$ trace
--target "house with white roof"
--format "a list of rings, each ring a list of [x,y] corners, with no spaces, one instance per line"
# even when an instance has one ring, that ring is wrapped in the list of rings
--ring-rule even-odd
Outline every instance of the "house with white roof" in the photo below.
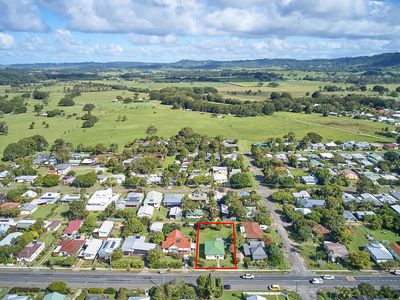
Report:
[[[57,202],[60,199],[61,195],[60,193],[53,192],[50,192],[43,194],[38,200],[39,203],[35,203],[39,205],[44,204],[53,204]]]
[[[151,218],[153,215],[155,207],[148,205],[143,205],[145,206],[141,206],[138,211],[137,214],[138,217],[146,217]]]
[[[153,243],[146,242],[146,237],[144,236],[128,236],[124,242],[122,246],[122,250],[124,255],[131,256],[143,256],[147,255],[148,251],[154,249],[158,246],[157,245]]]
[[[109,259],[112,254],[115,250],[121,246],[122,240],[121,238],[107,238],[103,243],[98,253],[98,255],[99,259],[103,259],[105,260]]]
[[[91,238],[93,239],[87,239],[85,242],[85,244],[81,253],[79,256],[83,257],[83,259],[88,260],[93,260],[96,258],[97,254],[100,249],[102,245],[103,241],[99,239],[95,239]]]
[[[163,197],[163,194],[159,192],[155,191],[151,191],[148,193],[147,194],[143,204],[146,206],[152,206],[156,208],[159,208],[161,205]]]
[[[88,211],[104,211],[108,205],[109,206],[112,202],[114,202],[119,199],[119,194],[113,194],[112,189],[111,187],[105,190],[99,190],[94,193],[90,198],[87,203],[86,208]]]
[[[379,263],[394,259],[391,253],[380,243],[376,241],[372,243],[365,246],[365,250],[369,253],[371,257],[374,262]]]
[[[22,235],[22,233],[20,232],[14,232],[7,235],[7,236],[0,241],[0,247],[7,245],[10,246],[13,240],[14,239]]]
[[[104,221],[100,227],[95,229],[93,233],[97,235],[100,238],[107,238],[111,232],[114,227],[114,222],[112,221]]]

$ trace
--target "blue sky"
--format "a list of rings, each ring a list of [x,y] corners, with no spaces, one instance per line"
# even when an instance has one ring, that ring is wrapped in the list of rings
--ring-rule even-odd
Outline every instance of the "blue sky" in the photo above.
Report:
[[[369,55],[385,52],[394,52],[400,50],[400,1],[334,0],[0,0],[0,64],[45,62],[120,61],[171,62],[183,59],[197,59],[230,60],[264,58],[294,58],[301,59]]]

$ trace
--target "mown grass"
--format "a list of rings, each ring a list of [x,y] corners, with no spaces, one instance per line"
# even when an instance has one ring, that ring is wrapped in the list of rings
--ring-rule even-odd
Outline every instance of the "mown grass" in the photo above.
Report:
[[[324,118],[316,114],[307,115],[303,114],[283,112],[268,116],[245,118],[226,116],[222,118],[213,118],[211,114],[205,113],[180,110],[172,110],[170,106],[165,106],[155,101],[144,103],[131,104],[115,103],[111,102],[117,95],[128,96],[132,94],[126,91],[109,91],[84,93],[75,99],[78,105],[63,108],[66,115],[76,113],[82,117],[82,105],[86,103],[94,103],[97,107],[92,113],[99,117],[99,122],[92,128],[87,129],[81,128],[83,122],[73,117],[69,118],[60,116],[52,118],[46,118],[35,116],[33,109],[34,104],[39,103],[35,100],[30,100],[28,106],[28,112],[20,115],[7,115],[2,119],[7,122],[9,127],[9,132],[7,136],[1,136],[0,154],[9,143],[17,141],[21,138],[37,134],[42,135],[51,143],[57,138],[61,138],[74,144],[95,145],[99,143],[109,144],[116,143],[122,148],[127,142],[135,138],[145,137],[146,128],[150,125],[155,125],[158,129],[157,135],[167,137],[176,134],[182,127],[191,127],[197,132],[211,136],[221,135],[227,138],[236,138],[240,140],[240,145],[245,151],[249,149],[252,142],[259,142],[264,141],[268,138],[281,136],[291,131],[295,132],[297,136],[302,137],[308,132],[314,131],[323,136],[325,141],[330,140],[350,140],[374,142],[383,142],[391,140],[374,133],[387,125],[367,121],[344,118],[330,117]],[[57,104],[63,93],[55,92],[51,94],[51,101],[44,111],[57,108]],[[127,122],[117,122],[117,117],[127,115]],[[28,129],[31,122],[35,122],[34,129]],[[43,122],[49,123],[49,128],[45,128]]]

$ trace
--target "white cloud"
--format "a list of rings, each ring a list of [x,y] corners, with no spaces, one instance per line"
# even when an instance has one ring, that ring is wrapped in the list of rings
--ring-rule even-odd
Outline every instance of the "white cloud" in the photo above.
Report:
[[[46,31],[48,28],[42,21],[37,7],[32,0],[0,0],[0,10],[1,14],[0,21],[0,31],[6,31],[4,30],[15,31],[39,32]]]
[[[65,29],[61,29],[63,28],[55,30],[55,37],[57,40],[61,40],[68,39],[72,36],[70,31]]]
[[[8,34],[2,33],[0,31],[0,49],[4,50],[5,49],[11,49],[15,47],[15,41],[13,36]]]

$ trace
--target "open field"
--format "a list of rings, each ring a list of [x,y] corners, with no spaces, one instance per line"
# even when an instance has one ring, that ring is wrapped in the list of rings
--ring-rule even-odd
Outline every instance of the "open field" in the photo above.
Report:
[[[83,121],[73,117],[69,118],[60,116],[49,118],[37,117],[33,111],[33,105],[39,102],[35,100],[29,100],[28,112],[20,115],[7,115],[2,119],[8,123],[9,131],[7,136],[1,136],[0,153],[10,142],[15,142],[24,137],[38,134],[42,135],[51,143],[57,138],[62,138],[76,145],[80,143],[87,145],[118,143],[121,148],[127,141],[145,136],[145,129],[152,124],[159,128],[158,135],[167,137],[177,133],[182,127],[191,127],[197,132],[211,136],[220,135],[241,140],[242,150],[247,150],[252,142],[260,142],[270,137],[282,136],[291,130],[301,137],[311,131],[315,131],[322,135],[325,140],[350,140],[374,142],[378,141],[383,142],[391,140],[373,133],[386,125],[356,119],[331,117],[324,118],[316,114],[309,115],[294,113],[282,112],[269,116],[242,118],[227,115],[223,118],[213,118],[212,114],[180,110],[172,110],[170,106],[161,105],[157,100],[145,103],[127,104],[110,102],[118,95],[126,97],[132,94],[127,91],[108,91],[106,92],[88,92],[83,94],[75,99],[78,104],[72,107],[60,108],[65,111],[66,115],[76,113],[79,117],[83,114],[81,110],[84,103],[92,103],[96,105],[93,114],[99,117],[99,121],[93,128],[85,129],[81,128]],[[59,100],[63,95],[61,87],[51,87],[57,91],[50,93],[50,105],[43,110],[45,111],[56,108]],[[118,116],[127,115],[127,122],[116,122]],[[29,125],[35,121],[35,128],[30,130]],[[43,127],[43,122],[49,123],[49,128]]]

